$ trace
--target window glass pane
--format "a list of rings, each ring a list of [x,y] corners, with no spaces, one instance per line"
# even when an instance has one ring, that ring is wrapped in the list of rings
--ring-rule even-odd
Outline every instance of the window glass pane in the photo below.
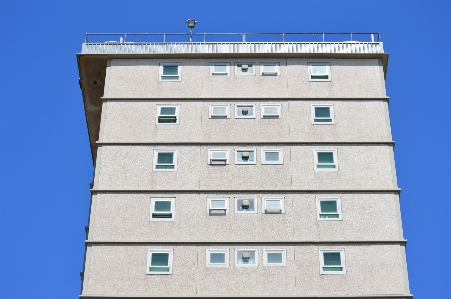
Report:
[[[173,157],[174,153],[158,153],[157,165],[158,164],[173,164]]]
[[[341,264],[340,253],[338,252],[323,252],[324,261],[324,265],[327,266],[340,266]]]
[[[275,162],[279,161],[279,152],[265,152],[265,161],[271,162]]]
[[[247,265],[245,264],[250,265],[255,264],[255,251],[238,251],[237,254],[237,264],[242,264]],[[244,252],[248,252],[250,257],[248,258],[250,259],[243,259],[243,254]]]
[[[171,201],[155,201],[155,212],[170,212],[171,210]]]
[[[211,158],[216,159],[226,159],[227,153],[223,151],[212,151],[211,154]]]
[[[178,74],[178,66],[176,65],[167,65],[163,66],[163,75],[172,76],[177,76]]]
[[[312,67],[311,65],[312,73],[310,73],[314,76],[320,76],[327,75],[327,66],[325,65],[313,65]]]
[[[281,209],[281,201],[279,200],[266,200],[265,205],[266,203],[266,209]]]
[[[320,214],[320,218],[339,218],[339,215],[337,214]]]
[[[323,267],[323,271],[343,271],[343,267]]]
[[[160,110],[160,115],[168,115],[172,116],[176,115],[176,107],[161,107]]]
[[[254,211],[255,209],[255,200],[253,199],[247,199],[249,202],[249,208],[245,209],[243,207],[243,201],[246,199],[238,199],[237,202],[237,210],[240,211]]]
[[[320,203],[321,213],[337,213],[337,202],[335,201],[321,201]]]
[[[210,203],[210,207],[214,209],[224,209],[225,207],[225,200],[211,200]]]
[[[276,253],[275,251],[274,253],[268,252],[267,255],[267,263],[276,263],[281,264],[282,262],[282,253],[280,252]]]
[[[318,162],[319,163],[334,163],[333,154],[332,152],[317,152]]]
[[[238,107],[237,108],[238,112],[238,116],[253,116],[254,114],[254,107],[252,106],[248,106],[242,107],[244,106],[240,106]],[[245,111],[243,114],[243,107],[246,111],[247,108],[247,114]]]
[[[212,107],[213,114],[216,115],[226,115],[227,113],[227,108],[225,107]]]
[[[238,162],[252,162],[256,161],[254,159],[255,156],[254,151],[248,151],[249,155],[249,158],[248,159],[244,159],[242,158],[243,152],[238,152],[237,154],[238,158]]]
[[[225,264],[225,253],[210,253],[210,263],[215,264]]]
[[[227,71],[227,66],[225,65],[214,65],[214,72],[221,73],[226,73]]]
[[[151,264],[151,266],[168,266],[169,257],[169,253],[152,253]]]
[[[315,107],[315,117],[324,118],[330,118],[330,107]]]
[[[263,72],[273,72],[273,73],[277,72],[277,66],[275,65],[263,65]]]
[[[278,107],[276,106],[265,106],[264,109],[264,114],[267,115],[278,115]]]

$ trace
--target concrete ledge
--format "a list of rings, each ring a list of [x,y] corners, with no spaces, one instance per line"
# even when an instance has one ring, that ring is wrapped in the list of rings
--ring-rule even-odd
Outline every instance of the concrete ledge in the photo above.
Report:
[[[232,141],[223,141],[207,142],[191,141],[163,142],[141,141],[97,141],[96,144],[99,145],[204,145],[227,144],[269,144],[288,145],[321,144],[332,144],[355,145],[365,145],[369,144],[394,145],[396,141],[248,141],[244,142]]]
[[[177,245],[204,245],[227,244],[231,245],[238,244],[244,244],[248,245],[255,244],[259,244],[268,245],[273,244],[277,246],[282,245],[313,245],[346,244],[367,244],[376,245],[397,244],[405,246],[407,244],[407,240],[308,240],[304,241],[274,240],[262,240],[258,241],[246,240],[241,240],[227,241],[221,240],[191,241],[163,241],[145,240],[141,241],[121,240],[116,241],[106,240],[85,240],[85,244],[147,244],[170,245],[168,244]]]
[[[179,189],[175,190],[163,189],[89,189],[93,193],[234,193],[232,194],[241,193],[394,193],[399,194],[402,190],[398,188],[393,189],[270,189],[272,190],[266,189],[222,189],[224,190],[216,189]]]
[[[413,295],[395,295],[357,295],[335,296],[269,296],[269,295],[264,298],[289,298],[316,299],[320,298],[335,299],[341,299],[345,298],[354,299],[388,299],[386,298],[395,299],[413,299]],[[210,296],[167,296],[163,297],[159,296],[126,296],[128,297],[120,296],[113,296],[91,295],[80,295],[79,298],[90,299],[95,299],[99,298],[106,299],[115,299],[138,298],[142,299],[159,298],[187,298],[185,299],[194,298],[214,299],[223,298],[239,298],[256,299],[260,299],[263,297],[244,296],[242,295],[234,297],[216,296],[218,297]]]

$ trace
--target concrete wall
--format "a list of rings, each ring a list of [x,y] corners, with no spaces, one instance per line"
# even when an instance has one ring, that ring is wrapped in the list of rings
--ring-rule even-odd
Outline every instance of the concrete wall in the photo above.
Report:
[[[88,248],[92,260],[89,266],[90,274],[85,293],[93,295],[130,296],[244,296],[273,296],[296,295],[325,296],[386,294],[404,294],[404,277],[402,259],[403,245],[339,245],[275,245],[252,245],[238,246],[233,244],[216,246],[186,246],[164,245],[160,246],[130,245],[112,246],[95,244]],[[146,275],[147,249],[173,249],[173,275]],[[347,275],[320,275],[319,249],[345,249]],[[205,249],[229,249],[230,268],[205,267]],[[257,249],[259,258],[258,266],[250,268],[235,267],[234,249]],[[263,249],[287,249],[287,265],[283,267],[264,267],[262,261]]]
[[[176,97],[188,98],[247,97],[260,97],[319,98],[332,97],[345,98],[382,97],[386,95],[385,91],[383,73],[377,59],[322,59],[280,58],[278,59],[211,59],[113,59],[108,70],[109,81],[105,95],[111,97],[165,98]],[[257,63],[266,61],[280,62],[280,76],[261,76],[259,66],[256,67],[256,75],[250,76],[236,76],[234,64],[238,62],[252,62]],[[308,62],[328,62],[331,66],[331,82],[309,82]],[[163,82],[159,80],[159,64],[176,62],[182,65],[180,82]],[[210,76],[210,62],[231,62],[231,76]]]
[[[95,203],[91,218],[89,240],[134,241],[205,241],[226,240],[273,241],[352,240],[403,240],[402,231],[398,230],[398,214],[396,210],[398,196],[391,193],[320,193],[247,193],[169,194],[165,193],[143,194],[108,193],[95,195],[93,199]],[[151,197],[175,197],[174,221],[150,221]],[[317,220],[316,197],[341,197],[342,220]],[[262,214],[262,196],[284,196],[285,214]],[[207,212],[207,198],[229,197],[229,213],[225,216],[210,216]],[[235,212],[235,198],[257,198],[257,214],[241,214]]]

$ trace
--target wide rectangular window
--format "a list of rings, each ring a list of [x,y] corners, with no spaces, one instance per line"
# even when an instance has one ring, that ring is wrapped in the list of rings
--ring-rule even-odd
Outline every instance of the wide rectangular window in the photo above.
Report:
[[[177,105],[157,105],[157,124],[178,124],[179,122],[179,106]]]
[[[236,70],[235,74],[238,75],[253,75],[255,74],[254,67],[254,63],[236,63],[235,66],[235,70]]]
[[[333,149],[335,150],[314,150],[314,160],[315,165],[314,167],[316,171],[334,171],[338,170],[337,154],[337,150]]]
[[[253,267],[258,266],[258,254],[257,250],[253,249],[238,249],[236,250],[235,251],[235,266],[238,267]]]
[[[181,65],[178,63],[164,63],[160,64],[160,81],[181,81]]]
[[[346,274],[345,263],[345,254],[344,249],[330,249],[325,250],[319,250],[320,260],[320,274]]]
[[[330,67],[330,63],[325,63],[317,62],[319,63],[314,62],[316,63],[308,63],[309,73],[309,81],[331,81]]]
[[[262,160],[262,164],[283,164],[283,155],[282,150],[272,149],[263,149],[261,150]]]
[[[317,203],[317,219],[320,220],[340,220],[342,219],[341,210],[341,201],[339,197],[335,198],[325,197],[326,198],[322,198],[316,197]]]
[[[277,214],[284,213],[284,198],[282,197],[263,197],[262,200],[262,213],[271,214]]]
[[[147,261],[147,267],[146,274],[172,274],[172,270],[173,250],[169,249],[160,250],[154,249],[156,250],[148,250]]]
[[[235,114],[235,118],[255,118],[255,105],[253,104],[238,104],[236,105]]]
[[[230,111],[230,106],[228,105],[210,105],[210,118],[229,118],[230,116],[230,114],[229,109]]]
[[[235,213],[257,213],[257,199],[255,198],[235,198]]]
[[[208,198],[208,202],[207,213],[211,216],[223,216],[227,214],[229,209],[229,198]]]
[[[227,249],[207,249],[206,252],[206,266],[209,267],[229,267],[229,250]]]
[[[235,159],[235,164],[256,164],[256,150],[254,149],[236,149],[235,151],[236,161]]]
[[[286,266],[286,250],[284,249],[274,249],[268,250],[270,249],[264,249],[263,252],[263,265],[266,266]]]
[[[279,104],[262,104],[261,107],[261,117],[264,118],[280,118],[281,112],[281,105]]]
[[[175,214],[174,212],[175,198],[151,198],[151,221],[173,221],[174,219]]]
[[[154,150],[154,165],[153,170],[156,171],[176,171],[177,169],[177,151],[175,150]]]
[[[312,119],[312,123],[315,124],[334,124],[334,116],[333,105],[312,105],[312,111],[311,109]]]
[[[225,165],[229,164],[229,150],[217,149],[210,149],[209,152],[209,162],[207,162],[211,165]]]
[[[275,76],[279,75],[279,63],[271,62],[262,62],[260,65],[260,72],[262,76]]]
[[[213,76],[219,76],[223,75],[224,76],[228,76],[230,73],[230,63],[221,63],[217,62],[219,63],[211,63],[210,66],[210,74]]]

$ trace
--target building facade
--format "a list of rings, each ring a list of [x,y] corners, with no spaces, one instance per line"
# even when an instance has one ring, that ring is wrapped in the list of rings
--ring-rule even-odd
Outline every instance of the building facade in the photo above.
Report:
[[[367,298],[412,298],[409,288],[399,201],[400,190],[397,185],[385,82],[388,59],[381,42],[372,40],[367,42],[220,42],[163,43],[86,42],[77,57],[92,154],[95,167],[80,298],[227,297]]]

